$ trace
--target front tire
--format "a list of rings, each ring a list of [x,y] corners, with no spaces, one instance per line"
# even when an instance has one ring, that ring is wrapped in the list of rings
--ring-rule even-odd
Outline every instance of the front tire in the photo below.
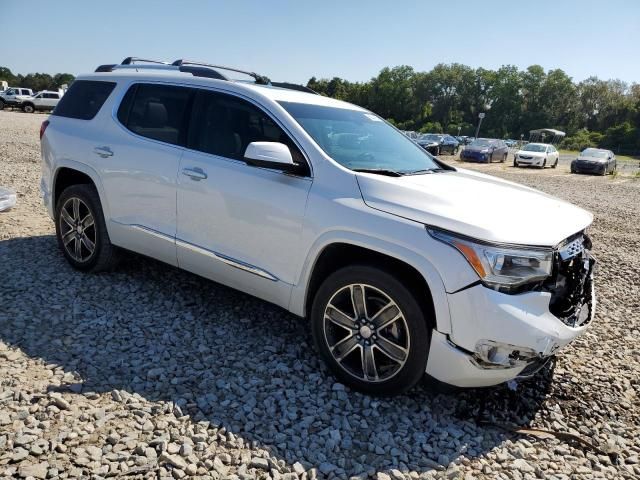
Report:
[[[505,163],[508,157],[508,153],[505,153],[501,161],[501,163]]]
[[[5,107],[5,102],[1,100],[0,101],[0,110],[3,110]]]
[[[101,205],[98,193],[91,184],[71,185],[63,191],[57,203],[55,215],[56,233],[59,246],[68,262],[77,270],[96,272],[112,269],[117,263],[118,255],[117,248],[111,244],[106,227]]]
[[[425,314],[413,295],[402,282],[386,271],[367,265],[353,265],[341,269],[332,274],[323,282],[315,296],[312,307],[311,316],[313,338],[316,348],[336,377],[342,382],[361,392],[380,395],[390,395],[405,392],[417,384],[425,374],[430,342],[430,332]]]
[[[556,159],[555,163],[550,167],[553,169],[555,169],[557,167],[559,159]]]
[[[23,111],[26,113],[34,113],[35,109],[33,105],[31,104],[27,104],[23,105]]]

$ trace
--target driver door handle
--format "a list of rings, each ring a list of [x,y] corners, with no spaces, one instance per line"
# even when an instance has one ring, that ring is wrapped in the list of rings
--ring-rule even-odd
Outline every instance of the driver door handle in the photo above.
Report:
[[[201,180],[206,179],[209,177],[207,175],[202,169],[198,168],[185,168],[182,170],[182,174],[191,178],[192,180],[197,181]]]

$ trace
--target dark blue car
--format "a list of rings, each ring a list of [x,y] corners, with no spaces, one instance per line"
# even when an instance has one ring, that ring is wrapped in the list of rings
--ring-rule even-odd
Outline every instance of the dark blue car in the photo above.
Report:
[[[507,160],[508,152],[508,148],[506,144],[503,140],[493,139],[484,139],[480,138],[475,140],[465,147],[460,154],[460,158],[465,161],[489,163],[496,161],[504,162]]]

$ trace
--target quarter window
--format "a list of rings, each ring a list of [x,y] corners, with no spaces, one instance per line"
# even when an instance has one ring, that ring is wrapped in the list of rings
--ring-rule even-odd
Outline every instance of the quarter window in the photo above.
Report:
[[[114,88],[117,83],[101,81],[77,80],[72,83],[67,92],[58,104],[51,115],[86,120],[94,118]]]
[[[138,84],[131,87],[123,99],[118,111],[118,119],[131,131],[144,137],[176,145],[183,145],[186,132],[186,120],[190,100],[194,90],[184,87],[148,84]]]
[[[200,90],[195,99],[188,142],[188,147],[203,152],[239,160],[243,159],[246,148],[252,142],[261,141],[282,143],[288,146],[294,162],[304,168],[308,168],[307,162],[298,147],[284,131],[263,111],[247,101],[226,94]]]

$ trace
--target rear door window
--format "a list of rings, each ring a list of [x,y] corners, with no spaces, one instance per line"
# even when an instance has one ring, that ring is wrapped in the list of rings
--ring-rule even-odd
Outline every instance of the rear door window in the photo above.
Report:
[[[64,96],[53,111],[51,115],[86,120],[94,118],[109,96],[117,84],[113,82],[86,80],[75,80],[71,85]]]
[[[185,87],[150,84],[136,84],[131,87],[124,97],[118,110],[118,118],[125,127],[135,133],[144,137],[176,145],[184,145],[186,137],[186,127],[188,118],[189,106],[195,90]]]

